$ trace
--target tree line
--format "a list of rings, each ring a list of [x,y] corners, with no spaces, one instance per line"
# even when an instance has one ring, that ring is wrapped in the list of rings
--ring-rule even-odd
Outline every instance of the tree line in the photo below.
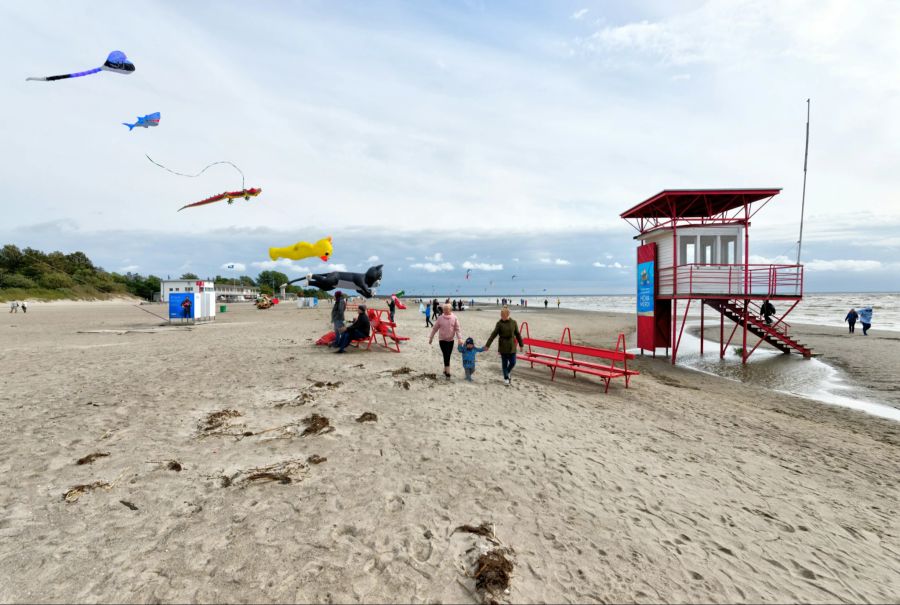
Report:
[[[162,278],[154,275],[145,276],[134,272],[119,273],[106,271],[92,262],[83,252],[64,253],[57,251],[47,253],[28,247],[23,249],[11,244],[5,244],[0,251],[0,298],[98,298],[129,294],[149,300],[160,291]],[[218,284],[257,287],[263,293],[271,295],[279,292],[280,285],[290,280],[286,274],[276,271],[262,271],[256,279],[245,275],[234,279],[216,275],[213,281]],[[306,289],[292,285],[286,289],[290,293],[327,299],[329,294],[317,289]],[[201,279],[194,273],[183,273],[179,279]]]

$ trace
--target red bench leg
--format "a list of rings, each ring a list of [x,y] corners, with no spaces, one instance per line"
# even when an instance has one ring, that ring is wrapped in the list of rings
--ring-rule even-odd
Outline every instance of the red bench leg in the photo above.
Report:
[[[608,393],[608,390],[611,378],[606,378],[605,381],[605,393]]]

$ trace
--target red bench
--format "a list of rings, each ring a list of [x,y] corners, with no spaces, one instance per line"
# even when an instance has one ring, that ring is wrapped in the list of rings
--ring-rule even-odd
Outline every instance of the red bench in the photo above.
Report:
[[[559,342],[531,338],[528,323],[524,321],[521,327],[524,344],[528,351],[519,355],[518,360],[530,363],[532,368],[537,364],[551,368],[551,380],[555,380],[556,371],[560,369],[573,372],[573,378],[579,373],[600,377],[605,382],[605,392],[608,392],[609,384],[613,378],[624,378],[627,389],[631,376],[640,375],[637,371],[628,369],[627,364],[629,360],[635,360],[635,355],[626,351],[624,334],[619,334],[615,350],[597,348],[572,344],[571,329],[565,328]],[[593,359],[602,359],[606,363],[600,363],[583,359],[584,356]],[[556,355],[534,351],[534,349],[542,349],[552,351]],[[617,366],[621,362],[621,367]]]
[[[368,309],[367,313],[370,323],[370,333],[369,337],[364,339],[353,341],[351,345],[362,348],[364,344],[367,351],[370,349],[373,342],[389,350],[396,352],[400,352],[400,343],[404,341],[408,341],[409,337],[400,336],[396,334],[396,323],[390,321],[388,311],[383,309]],[[377,342],[380,335],[382,342]]]

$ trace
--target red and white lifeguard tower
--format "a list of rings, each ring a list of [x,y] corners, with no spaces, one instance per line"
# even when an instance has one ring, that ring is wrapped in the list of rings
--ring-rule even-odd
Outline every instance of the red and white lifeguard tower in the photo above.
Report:
[[[786,353],[795,351],[808,358],[813,352],[790,335],[790,327],[784,320],[803,298],[803,265],[749,264],[749,229],[752,217],[780,192],[779,188],[760,189],[664,190],[620,215],[640,233],[634,239],[641,241],[637,251],[637,342],[639,349],[655,352],[659,348],[671,349],[671,362],[675,363],[685,324],[693,302],[699,300],[701,335],[705,327],[704,309],[707,305],[718,313],[720,326],[719,353],[723,358],[739,327],[742,333],[741,357],[744,363],[763,341]],[[762,307],[766,300],[787,309],[766,321]],[[734,325],[726,340],[725,319]],[[679,310],[679,301],[684,301],[683,310]],[[748,336],[759,339],[748,343]],[[703,353],[703,337],[699,351]]]

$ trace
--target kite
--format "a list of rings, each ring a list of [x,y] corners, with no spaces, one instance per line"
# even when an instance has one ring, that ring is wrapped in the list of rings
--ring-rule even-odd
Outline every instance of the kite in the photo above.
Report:
[[[126,56],[123,52],[117,50],[111,52],[102,66],[87,71],[68,74],[45,77],[28,77],[25,81],[53,81],[84,76],[106,71],[123,74],[132,74],[135,70],[135,66]]]
[[[175,171],[153,160],[150,156],[145,154],[145,157],[152,163],[175,175],[191,178],[195,178],[201,175],[208,169],[213,166],[224,164],[232,166],[241,176],[242,182],[240,191],[226,192],[212,196],[203,200],[183,206],[178,211],[191,207],[204,205],[225,200],[231,205],[235,199],[243,198],[248,201],[251,197],[256,197],[262,192],[262,188],[246,188],[244,174],[236,165],[229,161],[218,161],[210,164],[205,167],[196,174],[186,174]]]
[[[392,293],[391,298],[398,309],[404,310],[407,308],[398,297],[398,294],[393,294]],[[402,290],[401,293],[399,294],[402,294]]]
[[[512,275],[512,279],[511,277],[512,280],[516,279],[517,275]]]
[[[232,204],[236,199],[243,198],[248,201],[251,197],[257,197],[263,190],[259,188],[245,189],[240,191],[226,192],[212,196],[203,200],[185,205],[178,209],[179,212],[186,208],[195,207],[217,202],[227,200],[228,204]]]
[[[330,236],[317,241],[314,245],[307,242],[298,242],[291,246],[276,248],[278,247],[269,248],[269,255],[271,260],[276,260],[280,258],[286,258],[292,260],[299,260],[312,257],[318,257],[323,261],[327,262],[333,252],[332,243],[332,239]]]
[[[470,279],[471,269],[467,269],[466,276],[465,274],[465,279],[468,280]]]
[[[155,127],[159,125],[161,115],[160,111],[140,117],[138,117],[136,123],[132,124],[124,123],[121,124],[128,126],[130,131],[137,127],[141,127],[146,128],[151,127]]]
[[[374,296],[374,288],[379,287],[382,277],[382,265],[378,265],[369,268],[366,273],[338,272],[338,271],[322,274],[312,274],[289,281],[286,286],[305,279],[310,286],[326,291],[330,291],[338,288],[353,289],[366,298]]]

